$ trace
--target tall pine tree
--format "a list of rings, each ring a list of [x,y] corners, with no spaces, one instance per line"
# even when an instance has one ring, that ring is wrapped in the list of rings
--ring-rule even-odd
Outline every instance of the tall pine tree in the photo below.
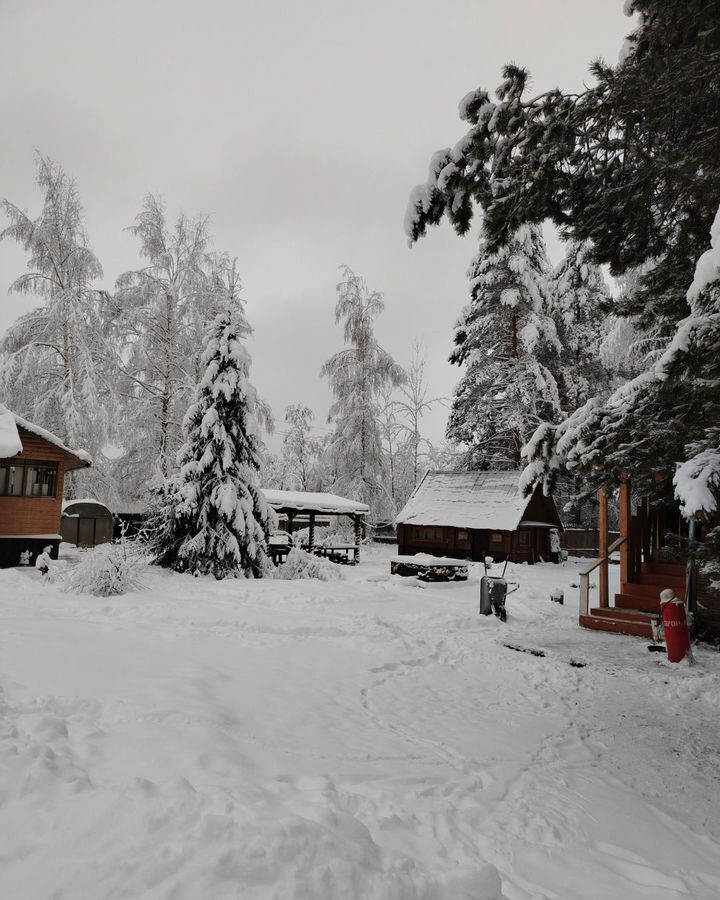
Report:
[[[261,463],[256,391],[248,381],[250,358],[244,342],[249,330],[240,306],[236,305],[219,315],[209,328],[207,345],[202,360],[204,372],[196,389],[195,399],[183,420],[184,444],[179,454],[180,472],[166,483],[154,524],[155,534],[152,545],[156,563],[178,570],[212,574],[218,579],[230,576],[262,577],[271,565],[267,553],[267,540],[274,518],[260,489],[259,473]]]
[[[601,360],[601,346],[606,333],[608,317],[612,308],[610,293],[601,270],[592,260],[589,242],[570,241],[565,249],[565,256],[553,273],[550,286],[552,308],[561,347],[562,361],[557,373],[561,405],[564,411],[575,409],[589,398],[606,390],[610,383],[610,375]]]
[[[455,349],[449,361],[465,367],[465,372],[455,391],[447,431],[448,438],[468,446],[465,464],[476,469],[511,469],[520,467],[522,448],[540,422],[557,420],[560,409],[557,383],[553,371],[559,359],[559,345],[555,324],[550,314],[548,290],[549,265],[540,227],[523,225],[506,245],[494,253],[489,252],[483,242],[469,270],[471,302],[464,310],[455,330]]]

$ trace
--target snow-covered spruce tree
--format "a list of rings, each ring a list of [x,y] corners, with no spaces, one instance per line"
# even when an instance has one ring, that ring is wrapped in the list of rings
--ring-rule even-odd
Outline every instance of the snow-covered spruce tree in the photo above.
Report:
[[[385,384],[397,385],[403,382],[406,373],[378,343],[374,333],[374,321],[384,308],[382,294],[368,289],[365,280],[346,266],[342,266],[342,279],[337,286],[338,298],[335,311],[335,323],[344,322],[344,338],[348,347],[331,357],[322,367],[320,375],[328,379],[334,398],[328,421],[335,424],[335,430],[327,449],[328,466],[335,472],[334,488],[339,492],[372,505],[371,513],[384,493],[382,444],[378,422],[378,395]]]
[[[7,199],[0,204],[11,223],[0,233],[0,239],[13,238],[30,254],[29,271],[17,278],[10,290],[41,297],[44,302],[9,327],[0,346],[0,395],[11,409],[57,434],[71,446],[89,450],[96,464],[86,472],[76,473],[68,484],[68,494],[77,488],[104,499],[110,499],[113,491],[101,462],[101,449],[105,443],[110,401],[107,386],[112,379],[106,340],[106,295],[92,286],[102,275],[101,265],[90,248],[83,221],[83,210],[75,181],[56,163],[45,156],[37,155],[37,183],[44,193],[43,212],[34,220]]]
[[[250,357],[244,342],[249,330],[240,305],[236,304],[217,317],[208,330],[207,345],[202,360],[204,371],[196,388],[195,397],[183,421],[184,444],[179,454],[180,471],[163,488],[155,519],[151,547],[156,563],[176,570],[211,574],[218,579],[237,576],[262,577],[272,566],[267,555],[267,538],[275,519],[260,490],[260,447],[258,433],[256,392],[248,380]]]
[[[471,302],[464,310],[456,326],[454,342],[456,347],[449,360],[466,368],[455,390],[447,430],[448,439],[468,445],[465,465],[479,469],[511,469],[520,467],[522,448],[540,423],[556,421],[560,411],[557,383],[552,370],[558,363],[560,348],[555,325],[550,313],[548,293],[549,266],[540,227],[527,225],[521,227],[506,245],[494,253],[488,252],[483,241],[469,271]]]
[[[685,296],[691,313],[676,326],[675,333],[662,353],[648,369],[614,390],[606,400],[592,399],[559,424],[540,427],[528,445],[529,463],[524,479],[528,485],[541,478],[550,489],[565,468],[592,476],[599,462],[603,465],[600,477],[607,483],[617,483],[624,472],[632,472],[634,490],[651,495],[657,493],[656,474],[675,472],[675,493],[686,518],[699,518],[709,525],[718,522],[720,491],[720,209],[713,224],[711,248],[698,259],[692,283]]]
[[[552,310],[561,347],[562,361],[556,372],[561,405],[564,410],[577,408],[590,397],[601,393],[609,388],[611,376],[602,363],[601,347],[606,334],[608,317],[612,309],[611,296],[601,270],[592,260],[589,242],[570,241],[566,246],[565,257],[553,272],[550,285]]]

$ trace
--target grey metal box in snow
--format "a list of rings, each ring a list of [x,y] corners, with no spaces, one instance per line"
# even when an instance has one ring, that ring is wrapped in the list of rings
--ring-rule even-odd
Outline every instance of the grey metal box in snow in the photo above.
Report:
[[[488,576],[486,575],[481,578],[480,587],[480,600],[479,613],[485,615],[489,615],[494,611],[503,621],[505,617],[505,601],[507,594],[508,583],[505,578]]]

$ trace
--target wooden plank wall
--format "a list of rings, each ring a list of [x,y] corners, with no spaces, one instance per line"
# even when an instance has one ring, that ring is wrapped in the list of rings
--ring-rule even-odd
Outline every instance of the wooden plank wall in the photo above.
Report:
[[[0,497],[0,535],[60,534],[66,455],[62,449],[23,429],[19,429],[23,449],[21,453],[3,462],[8,463],[23,459],[39,462],[58,462],[58,473],[55,497]]]

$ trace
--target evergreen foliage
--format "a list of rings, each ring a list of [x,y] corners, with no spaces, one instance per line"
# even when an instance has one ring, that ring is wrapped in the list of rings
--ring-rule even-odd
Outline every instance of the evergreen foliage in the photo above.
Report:
[[[184,444],[179,454],[180,471],[161,489],[153,524],[151,547],[156,563],[176,570],[211,574],[218,579],[230,576],[263,577],[272,565],[267,555],[267,538],[275,519],[261,492],[259,480],[260,460],[256,394],[248,379],[250,358],[244,342],[249,330],[240,305],[236,304],[219,314],[209,329],[206,349],[202,359],[203,373],[196,389],[195,398],[183,421]]]
[[[550,288],[552,309],[561,348],[561,364],[556,372],[562,410],[573,410],[590,398],[609,388],[611,376],[603,363],[600,351],[607,329],[608,316],[613,308],[610,293],[600,268],[592,262],[590,244],[572,241],[567,244],[564,258],[552,274]]]
[[[627,11],[638,15],[638,26],[626,42],[621,62],[615,67],[599,61],[590,66],[595,83],[576,94],[554,90],[528,98],[529,73],[515,65],[506,66],[494,101],[484,89],[471,92],[460,102],[460,115],[471,127],[456,145],[433,155],[427,180],[412,192],[405,225],[411,240],[416,240],[445,216],[460,234],[469,229],[476,206],[483,210],[483,226],[489,252],[496,252],[523,223],[552,219],[568,238],[592,241],[594,261],[608,263],[614,275],[654,261],[625,310],[627,314],[651,320],[658,346],[665,343],[678,320],[688,313],[683,294],[692,276],[692,261],[707,244],[707,236],[720,195],[720,17],[717,0],[632,0]]]
[[[504,247],[493,253],[483,243],[469,270],[471,302],[464,310],[456,326],[451,362],[465,366],[465,372],[455,390],[447,431],[448,438],[468,446],[465,465],[471,468],[500,470],[518,468],[523,447],[540,422],[556,420],[561,409],[554,371],[557,367],[560,349],[548,292],[549,266],[540,229],[536,226],[522,226]]]

